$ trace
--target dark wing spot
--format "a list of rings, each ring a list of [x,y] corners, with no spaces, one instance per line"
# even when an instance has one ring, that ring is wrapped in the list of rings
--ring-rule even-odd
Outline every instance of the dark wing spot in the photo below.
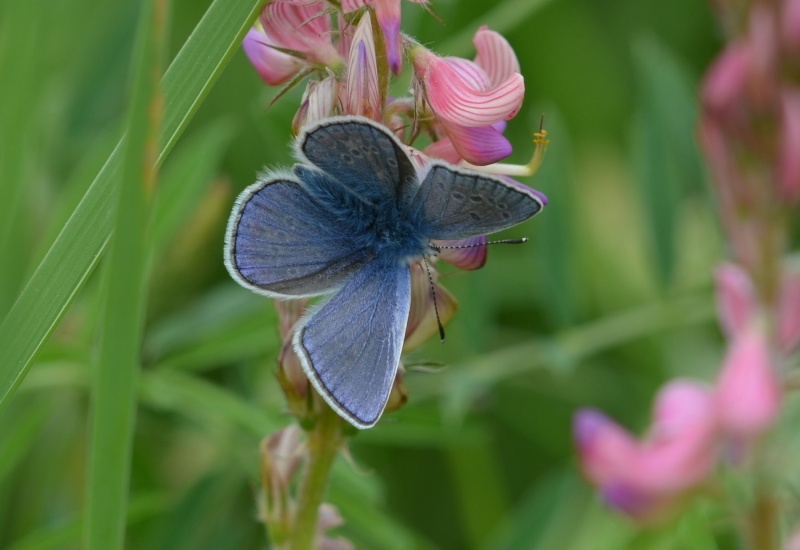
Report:
[[[465,195],[457,191],[453,191],[451,195],[454,199],[459,200],[463,200],[465,199]]]
[[[469,215],[472,220],[476,221],[476,222],[481,220],[481,218],[479,214],[473,211],[474,212],[469,212]]]
[[[472,195],[469,197],[471,202],[476,203],[482,203],[484,199],[479,195]]]

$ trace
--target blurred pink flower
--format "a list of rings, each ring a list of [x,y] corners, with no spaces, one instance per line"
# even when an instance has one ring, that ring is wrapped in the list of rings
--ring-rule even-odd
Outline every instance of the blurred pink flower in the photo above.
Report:
[[[779,412],[781,397],[779,382],[771,359],[766,335],[757,323],[751,321],[748,327],[735,336],[725,360],[716,384],[714,401],[720,430],[737,443],[746,443],[759,435],[773,424]]]
[[[490,164],[508,156],[511,152],[511,144],[493,125],[512,118],[520,109],[524,95],[524,79],[520,73],[517,58],[507,41],[497,33],[482,26],[476,34],[474,40],[478,53],[475,62],[453,57],[442,58],[420,46],[413,47],[411,54],[417,80],[421,84],[427,101],[453,147],[462,158],[473,164],[481,165]]]
[[[780,106],[780,138],[778,166],[778,175],[779,183],[785,197],[793,202],[800,201],[800,88],[788,88],[783,90]]]
[[[390,69],[395,74],[399,74],[402,68],[402,61],[399,32],[401,19],[401,0],[342,0],[341,5],[343,13],[350,13],[359,9],[365,5],[370,5],[375,11],[376,18],[386,40],[386,55]],[[409,0],[415,3],[428,4],[427,0]]]
[[[796,59],[800,57],[800,0],[786,0],[783,4],[783,12],[780,18],[782,27],[781,28],[782,36],[784,45],[788,53]]]
[[[797,258],[785,262],[781,278],[781,288],[778,300],[778,336],[783,350],[787,353],[794,351],[800,343],[800,265]]]
[[[635,518],[643,520],[655,520],[667,513],[687,492],[701,484],[713,468],[716,458],[715,419],[712,392],[703,385],[688,380],[676,380],[668,384],[660,391],[655,404],[653,425],[642,442],[637,441],[625,430],[601,413],[590,409],[579,411],[574,420],[574,436],[577,443],[584,473],[600,490],[607,503]]]

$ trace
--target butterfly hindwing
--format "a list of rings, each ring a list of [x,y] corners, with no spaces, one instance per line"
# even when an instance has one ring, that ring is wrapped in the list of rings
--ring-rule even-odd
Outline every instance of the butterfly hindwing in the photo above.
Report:
[[[342,230],[334,217],[314,203],[299,183],[288,176],[265,179],[247,188],[239,197],[230,219],[226,236],[225,263],[233,278],[247,288],[266,295],[282,297],[311,296],[333,291],[372,258],[366,253],[355,249],[349,234]]]
[[[317,390],[336,411],[359,428],[374,426],[385,407],[399,364],[410,304],[410,267],[372,262],[352,276],[339,292],[301,322],[294,338],[294,346],[307,374]]]
[[[426,227],[427,236],[432,239],[459,239],[492,233],[511,227],[533,216],[542,208],[542,201],[534,192],[519,184],[507,182],[499,178],[480,174],[435,162],[421,184],[414,201],[414,208],[420,211]]]
[[[298,139],[299,152],[310,162],[339,181],[343,185],[369,203],[378,203],[388,200],[399,201],[411,195],[417,184],[415,168],[399,141],[384,128],[367,119],[360,117],[342,117],[329,119],[308,129]]]

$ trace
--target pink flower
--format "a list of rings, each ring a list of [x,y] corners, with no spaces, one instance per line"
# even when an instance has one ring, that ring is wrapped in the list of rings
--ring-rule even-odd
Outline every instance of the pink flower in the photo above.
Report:
[[[339,85],[334,76],[330,76],[320,81],[312,80],[308,82],[305,92],[301,101],[300,107],[294,117],[292,125],[292,129],[295,135],[299,134],[302,127],[333,115],[336,104]]]
[[[778,301],[778,335],[783,350],[788,353],[796,349],[800,341],[800,265],[795,258],[786,263],[781,277],[781,289]]]
[[[402,68],[402,62],[399,33],[401,17],[401,0],[342,0],[341,5],[343,13],[347,14],[357,10],[366,5],[370,5],[375,11],[376,18],[385,38],[387,59],[390,68],[394,74],[399,74]],[[428,4],[427,0],[410,0],[420,4]]]
[[[750,326],[736,336],[725,360],[716,385],[715,402],[719,426],[722,432],[733,438],[734,442],[747,442],[759,435],[773,424],[779,412],[781,397],[779,382],[771,359],[765,333],[756,324],[751,322]]]
[[[788,53],[796,58],[800,58],[800,0],[786,0],[783,4],[783,11],[781,17],[783,41]]]
[[[312,63],[330,67],[339,67],[343,61],[332,41],[332,31],[329,18],[326,12],[328,5],[324,2],[299,2],[291,0],[272,0],[262,9],[260,20],[265,32],[279,47],[296,52]]]
[[[272,47],[276,44],[259,27],[253,27],[248,32],[242,44],[243,50],[263,81],[268,85],[275,86],[288,82],[301,70],[304,65],[302,61],[295,57],[279,51]]]
[[[439,321],[443,325],[447,324],[455,314],[458,308],[458,302],[450,292],[436,281],[436,272],[431,268],[432,283],[426,269],[418,263],[411,265],[411,305],[405,333],[404,351],[412,350],[439,332]],[[432,285],[436,298],[436,306],[438,310],[438,322],[434,306],[432,291]]]
[[[746,327],[754,313],[755,303],[755,290],[746,271],[736,264],[724,263],[715,270],[718,317],[722,328],[727,338],[732,339]]]
[[[497,33],[481,27],[473,39],[479,54],[474,62],[458,58],[442,58],[419,46],[412,49],[412,56],[416,76],[424,91],[426,100],[453,147],[463,159],[478,165],[491,164],[511,154],[511,145],[493,125],[505,120],[510,120],[519,111],[524,95],[524,81],[515,55],[508,42]]]
[[[696,487],[709,475],[716,458],[715,419],[712,394],[706,387],[692,381],[676,380],[665,386],[659,393],[654,409],[654,422],[646,438],[641,442],[637,441],[626,431],[600,412],[589,409],[579,411],[574,420],[574,434],[581,457],[581,464],[587,477],[597,485],[608,504],[623,511],[633,517],[644,520],[658,519],[669,511],[687,492]]]
[[[372,24],[369,16],[363,16],[360,21],[350,44],[347,78],[347,83],[342,89],[343,94],[342,101],[344,113],[354,115],[362,115],[376,121],[381,122],[383,115],[383,105],[381,94]]]
[[[783,91],[781,99],[780,112],[781,133],[779,142],[778,177],[781,189],[785,197],[794,202],[800,201],[800,152],[800,113],[800,89],[791,88]]]

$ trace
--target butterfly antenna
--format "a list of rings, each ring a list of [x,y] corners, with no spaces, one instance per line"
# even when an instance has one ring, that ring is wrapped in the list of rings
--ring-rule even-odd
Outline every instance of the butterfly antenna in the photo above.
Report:
[[[492,241],[488,241],[484,243],[477,243],[465,245],[448,246],[436,245],[432,245],[434,249],[440,250],[441,249],[462,249],[483,246],[498,244],[524,244],[529,240],[526,238],[519,238],[517,239],[508,239]]]
[[[430,286],[431,295],[433,299],[434,309],[438,327],[441,341],[443,344],[445,340],[445,333],[444,328],[440,320],[436,299],[434,282],[430,268],[428,263],[424,257],[423,261],[428,275]]]

